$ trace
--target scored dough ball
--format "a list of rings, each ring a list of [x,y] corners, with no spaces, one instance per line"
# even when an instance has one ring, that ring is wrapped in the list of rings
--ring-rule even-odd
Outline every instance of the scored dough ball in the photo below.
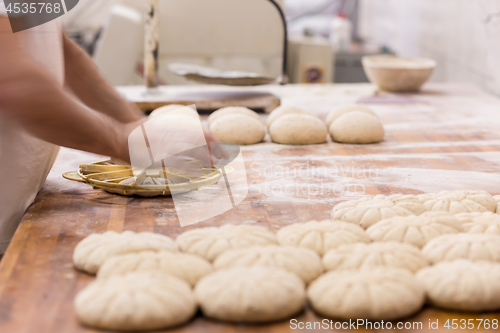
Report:
[[[156,330],[179,325],[188,321],[196,313],[197,307],[194,295],[188,283],[174,276],[152,272],[134,273],[95,280],[76,296],[74,304],[77,315],[81,322],[93,328],[108,330],[135,331]]]
[[[368,228],[366,231],[371,240],[377,242],[386,242],[393,241],[397,242],[408,243],[421,248],[430,240],[444,234],[450,234],[463,232],[463,229],[459,221],[452,215],[445,212],[427,212],[417,216],[398,216],[380,221]]]
[[[500,262],[500,236],[496,235],[482,234],[475,234],[463,233],[465,234],[444,235],[433,239],[426,244],[422,250],[423,255],[432,263],[444,261],[451,261],[457,259],[467,259],[473,261],[480,261],[480,260],[496,262]]]
[[[102,234],[92,234],[79,242],[74,251],[73,256],[73,260],[74,264],[77,269],[94,275],[105,260],[114,255],[146,251],[170,251],[174,252],[178,250],[175,243],[171,238],[163,235],[147,232],[137,233],[130,231],[125,231],[120,234],[113,231],[108,231]]]
[[[218,110],[212,113],[207,119],[209,127],[216,119],[229,115],[244,115],[253,118],[258,121],[261,122],[260,116],[254,111],[245,107],[226,107]]]
[[[309,287],[307,292],[309,301],[313,309],[320,314],[328,317],[348,320],[346,319],[392,320],[406,317],[420,310],[425,301],[425,292],[409,270],[385,267],[376,268],[357,271],[331,271],[316,279]]]
[[[457,219],[461,222],[463,227],[466,232],[471,233],[479,233],[500,235],[500,214],[496,214],[491,212],[474,212],[472,213],[461,213],[455,215]]]
[[[185,232],[177,237],[176,242],[181,251],[201,256],[209,261],[213,261],[217,256],[226,251],[235,248],[243,248],[255,246],[270,245],[278,244],[274,233],[265,228],[257,226],[241,225],[225,225],[221,227],[212,227],[196,229]]]
[[[377,143],[384,140],[385,132],[384,128],[380,120],[376,117],[364,112],[356,111],[344,114],[330,124],[329,132],[333,141],[344,143],[359,144]]]
[[[149,118],[153,118],[166,114],[172,115],[177,114],[181,114],[189,116],[194,118],[198,120],[199,119],[199,115],[197,111],[190,107],[184,105],[172,104],[171,105],[167,105],[156,109],[149,115]]]
[[[312,221],[305,223],[300,223],[294,224],[281,228],[277,233],[277,238],[280,245],[285,246],[292,246],[310,249],[321,255],[332,249],[344,244],[356,243],[361,242],[368,243],[370,240],[365,231],[360,227],[353,224],[337,221],[326,220],[324,221]]]
[[[487,262],[473,262],[461,259],[450,262],[442,262],[419,271],[416,276],[417,280],[423,285],[426,290],[429,304],[446,309],[455,310],[479,312],[496,310],[500,309],[500,264]]]
[[[213,268],[209,262],[202,258],[194,255],[184,253],[161,251],[163,252],[144,252],[113,256],[107,259],[101,266],[97,274],[97,278],[106,278],[115,275],[124,275],[128,273],[135,272],[157,271],[175,276],[187,282],[193,287],[203,276],[213,273]]]
[[[388,197],[383,195],[379,195],[372,198],[365,198],[357,200],[348,201],[337,205],[333,209],[331,217],[335,220],[340,220],[356,224],[366,229],[381,220],[396,216],[400,216],[419,215],[427,211],[424,205],[420,202],[416,196],[410,195],[393,195]]]
[[[264,138],[266,133],[264,125],[260,121],[245,115],[237,114],[230,114],[219,118],[218,118],[212,122],[209,129],[211,134],[212,134],[222,142],[227,142],[242,145],[260,143]]]
[[[254,266],[228,269],[215,272],[201,279],[196,286],[195,294],[204,315],[210,318],[233,322],[266,322],[284,319],[301,311],[305,302],[305,286],[303,281],[297,276],[282,269],[274,267],[264,267]]]
[[[266,125],[269,130],[274,121],[281,117],[285,115],[292,114],[296,114],[311,115],[313,114],[309,112],[295,107],[289,106],[280,106],[270,113],[268,119],[267,117]]]
[[[360,243],[343,245],[326,253],[323,258],[323,265],[326,270],[356,270],[383,266],[406,269],[415,272],[424,267],[428,266],[428,261],[422,254],[418,248],[409,244],[393,242],[388,242],[384,243],[372,243],[368,244]]]
[[[320,119],[315,116],[303,114],[290,114],[280,117],[274,121],[269,129],[272,141],[282,144],[301,145],[314,144],[318,144],[326,142],[327,130],[325,124]]]
[[[259,246],[249,248],[235,249],[227,251],[218,256],[214,263],[214,267],[218,270],[236,267],[265,266],[268,267],[278,267],[295,274],[304,280],[305,283],[309,283],[323,273],[321,259],[316,252],[308,249],[286,246]]]
[[[358,111],[359,112],[363,112],[374,116],[377,117],[375,113],[369,108],[365,106],[357,104],[353,104],[355,105],[345,105],[338,108],[330,112],[327,117],[326,120],[327,127],[329,128],[334,121],[345,114],[352,112]]]
[[[488,211],[495,212],[496,208],[496,201],[488,192],[484,191],[445,191],[434,194],[423,194],[416,196],[422,201],[429,211],[446,211],[455,214],[466,212],[486,212]]]

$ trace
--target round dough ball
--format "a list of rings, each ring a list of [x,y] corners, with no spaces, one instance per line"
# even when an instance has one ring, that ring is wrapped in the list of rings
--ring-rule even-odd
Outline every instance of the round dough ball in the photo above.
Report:
[[[500,235],[500,214],[496,214],[491,212],[475,212],[471,213],[461,213],[455,215],[457,219],[461,222],[463,227],[466,232],[471,233],[480,233],[489,234]]]
[[[341,245],[346,244],[362,242],[366,243],[370,242],[369,238],[364,230],[360,227],[353,224],[337,221],[326,220],[324,221],[312,221],[305,223],[300,223],[294,224],[284,227],[277,232],[277,238],[280,245],[285,246],[292,246],[310,249],[316,252],[321,256],[328,251]]]
[[[210,318],[233,322],[268,322],[286,318],[301,311],[305,302],[305,286],[303,281],[297,276],[282,269],[274,267],[263,267],[256,266],[229,269],[218,271],[201,279],[195,289],[195,294],[204,315]]]
[[[331,124],[329,128],[329,132],[333,141],[344,143],[359,144],[377,143],[384,140],[385,132],[384,128],[380,120],[376,117],[364,112],[354,111],[345,114],[341,116],[333,122]]]
[[[325,124],[320,119],[315,116],[302,114],[291,114],[282,116],[275,121],[273,123],[269,129],[272,141],[282,144],[298,145],[317,144],[326,142],[327,130]]]
[[[264,138],[266,133],[264,125],[260,121],[245,115],[237,114],[232,114],[217,118],[214,122],[212,122],[209,129],[211,134],[212,134],[222,142],[227,142],[242,145],[253,144],[261,142]]]
[[[92,234],[87,237],[78,243],[74,250],[73,257],[74,266],[79,270],[84,271],[88,273],[95,274],[104,261],[112,256],[116,255],[146,251],[170,251],[174,252],[178,250],[175,243],[171,238],[163,235],[147,232],[137,233],[130,231],[125,231],[120,234],[113,231],[108,231],[102,234]]]
[[[331,271],[321,276],[310,285],[307,292],[309,301],[313,309],[320,314],[329,317],[347,320],[347,319],[392,320],[406,317],[419,311],[425,302],[425,292],[410,271],[403,269],[384,267],[356,271]]]
[[[343,270],[356,270],[379,267],[391,267],[405,269],[415,272],[428,265],[428,261],[422,254],[418,248],[409,244],[393,242],[386,242],[384,243],[372,243],[368,244],[362,243],[343,245],[326,253],[323,258],[323,265],[326,271],[334,270],[336,271]]]
[[[218,270],[236,267],[246,267],[255,266],[276,267],[281,268],[300,277],[306,284],[315,279],[323,273],[321,259],[316,252],[308,249],[286,246],[258,246],[249,248],[235,249],[227,251],[218,256],[214,263],[214,267]]]
[[[203,130],[200,120],[188,115],[179,113],[180,114],[172,114],[167,117],[161,118],[162,125],[164,125],[176,130],[180,130],[200,132]]]
[[[184,105],[174,104],[170,104],[172,105],[168,105],[155,109],[149,116],[149,118],[153,118],[166,114],[172,115],[177,114],[181,114],[189,116],[199,120],[199,115],[197,111],[190,107]]]
[[[337,119],[343,115],[354,111],[363,112],[374,116],[378,118],[376,114],[369,108],[365,106],[357,104],[353,104],[355,105],[345,105],[338,108],[330,112],[327,117],[326,120],[327,127],[329,128],[332,123]]]
[[[226,251],[235,248],[243,248],[262,245],[273,245],[278,244],[274,233],[265,228],[257,226],[241,225],[225,225],[221,227],[212,227],[196,229],[185,232],[177,237],[176,242],[181,251],[201,256],[209,261],[213,261],[217,256]]]
[[[271,125],[275,122],[274,121],[281,117],[285,115],[292,114],[296,114],[311,115],[313,114],[309,112],[295,107],[289,106],[280,106],[271,112],[268,117],[266,123],[268,129],[270,129]]]
[[[254,111],[248,108],[244,107],[226,107],[218,110],[212,113],[207,119],[209,127],[216,119],[229,115],[244,115],[253,118],[261,123],[261,120],[259,114]]]
[[[197,308],[196,301],[189,284],[179,278],[169,275],[151,272],[135,273],[95,280],[76,296],[74,304],[78,318],[84,324],[96,329],[128,331],[139,331],[163,329],[185,323],[195,315]]]
[[[423,285],[426,290],[429,303],[435,306],[447,309],[471,312],[479,312],[496,310],[500,309],[500,264],[487,262],[473,262],[461,259],[450,262],[442,262],[419,271],[416,276],[417,280]]]
[[[422,194],[417,196],[423,203],[429,211],[444,211],[449,212],[452,214],[456,214],[466,212],[486,212],[488,211],[495,212],[496,208],[496,201],[488,192],[484,191],[445,191],[434,194]]]
[[[444,234],[450,234],[463,232],[463,229],[459,221],[452,215],[445,212],[427,212],[417,216],[398,216],[380,221],[367,229],[366,231],[371,240],[377,242],[384,242],[393,241],[397,242],[408,243],[421,248],[430,240]]]
[[[193,286],[204,276],[213,272],[212,266],[209,262],[202,258],[194,255],[183,253],[176,253],[164,251],[160,252],[149,252],[133,253],[113,256],[107,259],[101,266],[97,274],[97,278],[107,278],[114,275],[124,275],[133,272],[138,272],[157,271],[175,276],[187,282]]]
[[[464,234],[445,235],[435,238],[430,241],[423,247],[422,252],[425,257],[432,263],[444,261],[451,261],[457,259],[467,259],[471,261],[485,261],[500,262],[500,236],[496,235],[482,234],[476,234],[462,233]]]
[[[388,197],[383,195],[379,195],[372,198],[365,198],[357,200],[348,201],[337,205],[333,209],[331,217],[335,220],[340,220],[356,224],[366,229],[381,220],[396,216],[400,216],[419,215],[427,211],[424,205],[420,202],[416,196],[410,195],[393,195]]]

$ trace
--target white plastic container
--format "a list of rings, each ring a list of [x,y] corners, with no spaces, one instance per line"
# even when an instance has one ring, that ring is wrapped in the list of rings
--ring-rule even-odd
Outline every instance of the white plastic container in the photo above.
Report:
[[[348,51],[352,42],[352,24],[344,13],[339,13],[339,15],[333,19],[331,23],[330,38],[330,42],[334,47],[336,51]]]

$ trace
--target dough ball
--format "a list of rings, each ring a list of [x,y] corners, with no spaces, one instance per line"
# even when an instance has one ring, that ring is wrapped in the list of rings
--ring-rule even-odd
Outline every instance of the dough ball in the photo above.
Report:
[[[298,145],[317,144],[326,142],[327,130],[325,124],[320,119],[315,116],[303,114],[289,114],[281,117],[274,121],[270,128],[270,133],[272,141],[282,144]]]
[[[260,142],[264,139],[266,132],[264,125],[260,121],[248,116],[239,114],[230,114],[219,118],[218,118],[211,123],[209,132],[222,142],[227,142],[241,145],[254,144]]]
[[[297,276],[282,269],[274,267],[263,267],[256,266],[229,269],[218,271],[201,279],[195,289],[195,294],[204,315],[210,318],[233,322],[267,322],[284,319],[301,311],[305,302],[305,286],[303,281]]]
[[[422,254],[418,248],[409,244],[393,242],[386,242],[384,243],[360,243],[343,245],[326,253],[323,258],[323,265],[326,270],[356,270],[379,267],[390,267],[406,269],[415,272],[424,267],[428,266],[428,261]]]
[[[479,312],[496,310],[500,309],[500,264],[487,262],[473,262],[466,260],[457,260],[450,262],[442,262],[419,271],[416,276],[417,280],[423,285],[426,290],[428,301],[432,305],[446,309],[473,312]]]
[[[76,296],[74,304],[77,315],[81,322],[93,328],[108,330],[133,331],[139,331],[163,329],[185,323],[196,313],[197,307],[194,295],[188,283],[172,275],[151,272],[133,273],[95,280]]]
[[[321,259],[316,252],[308,249],[286,246],[258,246],[249,248],[235,249],[227,251],[218,256],[214,263],[214,267],[218,270],[237,267],[263,266],[270,267],[276,267],[281,268],[298,276],[307,284],[323,273]]]
[[[332,249],[341,246],[339,245],[362,242],[367,243],[370,241],[364,230],[360,227],[353,224],[337,221],[326,220],[324,221],[312,221],[305,223],[300,223],[294,224],[284,227],[277,232],[277,238],[280,245],[285,246],[292,246],[310,249],[321,255]]]
[[[353,111],[340,116],[339,118],[332,122],[329,128],[329,132],[333,141],[344,143],[359,144],[377,143],[384,140],[385,132],[384,128],[380,120],[375,116],[373,116],[365,112]]]
[[[357,104],[353,104],[355,105],[345,105],[338,108],[330,112],[327,117],[326,120],[327,127],[329,128],[332,123],[337,119],[343,115],[354,111],[363,112],[374,116],[377,117],[377,115],[369,108],[365,106]]]
[[[285,115],[292,114],[296,114],[311,115],[313,114],[309,112],[295,107],[289,106],[280,106],[274,110],[270,113],[268,118],[267,119],[266,124],[269,130],[274,121],[281,117]]]
[[[174,252],[178,250],[175,243],[171,238],[163,235],[147,232],[137,233],[130,231],[125,231],[120,234],[113,231],[108,231],[102,234],[92,234],[79,242],[74,251],[73,256],[74,265],[77,269],[88,273],[95,274],[104,261],[110,257],[115,255],[147,251],[170,251]]]
[[[495,212],[496,208],[496,201],[488,192],[484,191],[445,191],[434,194],[422,194],[417,197],[422,201],[429,211],[445,211],[454,214],[465,212],[486,212],[488,211]]]
[[[163,274],[169,274],[177,277],[187,282],[193,286],[204,276],[213,272],[212,266],[209,262],[202,258],[194,255],[183,253],[176,253],[164,251],[160,252],[149,252],[133,253],[113,256],[107,259],[101,266],[97,274],[97,278],[107,278],[114,275],[123,275],[133,272],[160,271]]]
[[[471,233],[479,233],[500,235],[500,214],[496,214],[491,212],[485,212],[481,213],[477,212],[471,213],[465,213],[455,214],[456,218],[461,222],[463,227],[466,232]]]
[[[202,126],[200,120],[188,115],[184,114],[172,114],[167,117],[161,118],[162,124],[177,130],[182,130],[200,132],[202,131]]]
[[[172,115],[177,114],[181,114],[189,116],[199,120],[199,115],[197,111],[190,107],[184,105],[172,104],[171,105],[167,105],[154,110],[149,116],[149,118],[153,118],[166,114]]]
[[[493,197],[496,202],[496,208],[495,212],[498,214],[500,214],[500,195],[497,195]]]
[[[482,234],[476,234],[462,233],[464,234],[444,235],[434,238],[425,245],[422,250],[423,255],[432,263],[444,261],[451,261],[457,259],[467,259],[471,261],[485,261],[500,262],[500,236],[496,235]]]
[[[209,127],[216,119],[229,115],[237,115],[235,114],[244,115],[253,118],[259,121],[259,124],[261,121],[260,116],[254,111],[245,107],[226,107],[218,110],[212,113],[208,118],[208,123]]]
[[[181,251],[197,255],[206,259],[212,262],[217,256],[226,251],[235,248],[243,248],[262,245],[273,245],[278,244],[274,233],[265,228],[257,226],[241,225],[225,225],[221,227],[212,227],[196,229],[188,231],[180,235],[176,240],[177,245]]]
[[[386,242],[393,241],[397,242],[408,243],[421,248],[430,240],[444,234],[453,234],[463,232],[463,229],[459,221],[452,215],[445,212],[427,212],[417,216],[398,216],[380,221],[367,229],[366,231],[371,240],[377,242]]]
[[[333,318],[345,319],[393,320],[406,317],[419,311],[425,302],[425,291],[409,270],[385,267],[381,267],[359,271],[332,271],[321,276],[310,285],[307,293],[310,304],[315,311],[322,315]]]
[[[365,229],[371,226],[381,220],[396,216],[400,216],[419,215],[427,211],[424,205],[420,202],[416,196],[410,195],[395,195],[389,196],[379,195],[372,198],[365,198],[357,200],[348,201],[337,205],[333,209],[331,217],[335,220],[340,220],[353,223],[359,225]]]

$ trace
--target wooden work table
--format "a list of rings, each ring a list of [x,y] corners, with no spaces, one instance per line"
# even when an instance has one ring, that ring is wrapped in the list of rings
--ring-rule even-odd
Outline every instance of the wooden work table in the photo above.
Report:
[[[26,213],[0,265],[0,333],[46,333],[93,332],[77,323],[72,303],[76,293],[94,279],[72,268],[72,253],[76,244],[88,234],[110,230],[152,231],[174,237],[187,229],[230,223],[250,223],[276,230],[291,223],[328,219],[335,203],[381,193],[419,193],[463,189],[479,189],[500,194],[500,100],[467,85],[430,85],[417,95],[393,95],[375,94],[375,89],[369,85],[270,87],[270,91],[283,97],[282,104],[290,104],[308,109],[323,117],[336,106],[361,100],[369,104],[380,117],[386,128],[386,139],[382,144],[366,145],[347,145],[332,143],[308,146],[284,146],[268,142],[243,148],[250,192],[245,201],[229,212],[194,226],[183,228],[179,225],[172,199],[167,197],[150,198],[124,197],[93,189],[87,185],[68,181],[60,177],[64,171],[75,170],[79,164],[97,161],[103,157],[62,148],[53,169],[35,202]],[[286,332],[293,331],[288,321],[265,325],[230,325],[197,317],[191,323],[172,331],[179,332]],[[443,327],[446,319],[500,318],[500,313],[472,314],[448,312],[428,307],[407,322],[423,322],[423,330],[427,329],[429,320],[439,320],[440,332],[450,331]],[[309,309],[296,317],[300,321],[321,321]],[[407,331],[423,332],[416,329]]]

